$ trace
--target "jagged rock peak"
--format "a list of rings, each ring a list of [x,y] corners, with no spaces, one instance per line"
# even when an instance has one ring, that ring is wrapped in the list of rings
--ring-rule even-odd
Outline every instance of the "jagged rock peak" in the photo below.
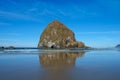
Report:
[[[53,28],[58,27],[63,27],[68,29],[64,24],[57,20],[52,21],[54,22],[49,23],[47,27],[49,26],[50,27],[55,27]]]
[[[60,21],[56,20],[55,20],[51,23],[57,23],[55,24],[60,23],[62,24]]]

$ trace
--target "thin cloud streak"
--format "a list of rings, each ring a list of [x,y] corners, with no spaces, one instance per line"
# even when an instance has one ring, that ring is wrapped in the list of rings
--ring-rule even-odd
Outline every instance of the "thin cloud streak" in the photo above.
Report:
[[[28,20],[33,21],[40,21],[40,20],[33,17],[22,14],[20,14],[12,12],[4,11],[0,11],[0,16],[2,17],[6,17],[11,19],[15,18],[13,19],[17,19]]]
[[[0,39],[1,42],[16,42],[21,40],[8,39]]]
[[[11,23],[1,22],[0,23],[0,27],[7,26],[11,25]]]
[[[120,31],[110,31],[108,32],[78,32],[76,33],[77,35],[82,34],[120,34]]]
[[[0,36],[21,36],[23,34],[17,33],[0,33]]]
[[[11,3],[16,6],[19,4],[17,3],[16,2],[12,0],[8,0],[9,3]]]

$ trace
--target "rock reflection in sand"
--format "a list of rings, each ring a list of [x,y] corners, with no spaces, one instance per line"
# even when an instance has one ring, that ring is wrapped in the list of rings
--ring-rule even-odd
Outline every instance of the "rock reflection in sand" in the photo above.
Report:
[[[41,66],[46,67],[61,67],[70,66],[74,66],[75,65],[75,61],[77,57],[82,57],[84,54],[84,52],[67,52],[61,53],[57,52],[59,53],[44,53],[39,55],[40,62]]]

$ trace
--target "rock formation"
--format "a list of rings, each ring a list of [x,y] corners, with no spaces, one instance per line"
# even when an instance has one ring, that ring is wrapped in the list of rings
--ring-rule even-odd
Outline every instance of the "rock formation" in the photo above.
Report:
[[[40,40],[38,44],[38,48],[87,48],[84,44],[83,42],[77,42],[75,38],[74,33],[63,24],[56,20],[51,23],[49,24],[48,25],[41,35]]]
[[[0,49],[4,49],[4,47],[2,46],[0,46]]]
[[[119,43],[116,47],[116,48],[120,48],[120,44]]]
[[[13,46],[6,47],[2,46],[0,46],[0,49],[15,49],[15,47]]]

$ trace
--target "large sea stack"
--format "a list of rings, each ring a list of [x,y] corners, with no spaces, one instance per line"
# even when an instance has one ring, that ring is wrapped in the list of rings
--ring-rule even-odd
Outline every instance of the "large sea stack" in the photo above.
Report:
[[[86,47],[83,42],[80,42],[76,41],[74,34],[74,33],[63,24],[60,22],[56,20],[51,23],[49,24],[48,25],[44,31],[42,32],[39,43],[38,44],[38,48],[86,48]]]

